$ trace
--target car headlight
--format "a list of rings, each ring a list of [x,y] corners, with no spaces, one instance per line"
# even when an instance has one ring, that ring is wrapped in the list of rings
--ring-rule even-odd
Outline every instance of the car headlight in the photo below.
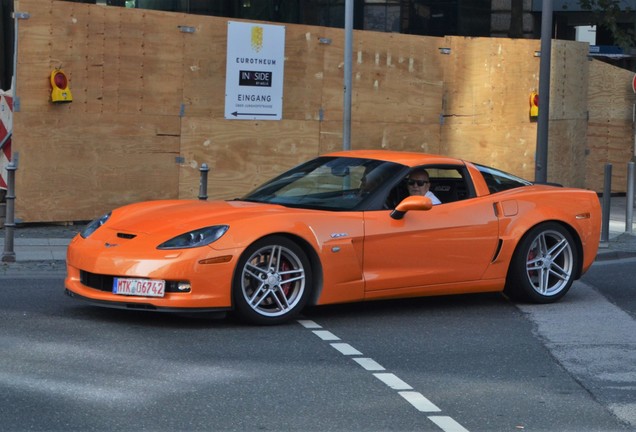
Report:
[[[80,236],[85,239],[88,237],[106,222],[110,217],[112,212],[110,212],[96,219],[91,222],[80,232]]]
[[[217,240],[225,234],[230,227],[227,225],[216,225],[195,230],[182,234],[167,241],[161,244],[156,248],[161,249],[179,249],[199,247],[207,245]]]

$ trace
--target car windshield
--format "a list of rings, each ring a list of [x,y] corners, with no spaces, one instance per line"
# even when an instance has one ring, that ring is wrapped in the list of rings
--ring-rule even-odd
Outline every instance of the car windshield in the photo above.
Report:
[[[358,209],[378,191],[385,182],[405,168],[401,165],[394,163],[370,159],[338,157],[319,157],[294,168],[264,184],[240,199],[246,201],[277,204],[294,207],[329,210],[351,210]]]

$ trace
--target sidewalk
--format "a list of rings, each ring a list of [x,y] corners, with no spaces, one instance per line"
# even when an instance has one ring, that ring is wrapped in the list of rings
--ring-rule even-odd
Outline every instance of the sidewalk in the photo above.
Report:
[[[67,247],[73,237],[84,228],[84,224],[65,225],[61,224],[19,224],[14,230],[14,244],[15,262],[46,261],[65,261]],[[0,257],[4,256],[4,251],[6,231],[3,227],[0,231]]]
[[[16,262],[43,261],[64,261],[66,257],[66,249],[72,238],[84,228],[83,224],[66,225],[48,224],[25,224],[17,226],[14,230],[14,249]],[[596,260],[616,259],[628,256],[636,256],[636,224],[633,225],[633,234],[626,234],[626,200],[625,196],[611,197],[611,203],[609,231],[609,241],[601,243]],[[4,256],[5,230],[3,227],[0,231],[0,257]],[[633,217],[636,221],[636,209]]]
[[[632,235],[626,232],[626,196],[612,196],[610,203],[609,238],[609,242],[601,242],[597,256],[597,260],[617,259],[629,256],[636,256],[636,222],[636,207],[633,212]]]
[[[66,238],[14,238],[14,249],[16,261],[37,261],[66,260],[66,250],[70,240]],[[4,253],[4,237],[0,241],[1,252]]]

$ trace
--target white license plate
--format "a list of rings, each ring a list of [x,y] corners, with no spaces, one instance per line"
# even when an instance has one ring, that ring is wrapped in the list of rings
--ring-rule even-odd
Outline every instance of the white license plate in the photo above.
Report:
[[[114,278],[113,287],[113,293],[121,295],[153,297],[163,297],[165,294],[165,280],[160,280],[138,279],[132,278]]]

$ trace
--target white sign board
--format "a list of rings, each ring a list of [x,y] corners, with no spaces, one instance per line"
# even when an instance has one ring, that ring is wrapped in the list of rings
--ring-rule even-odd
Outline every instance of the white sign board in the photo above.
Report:
[[[283,26],[228,21],[225,109],[225,119],[262,120],[281,120],[282,114],[285,38],[285,27]]]

